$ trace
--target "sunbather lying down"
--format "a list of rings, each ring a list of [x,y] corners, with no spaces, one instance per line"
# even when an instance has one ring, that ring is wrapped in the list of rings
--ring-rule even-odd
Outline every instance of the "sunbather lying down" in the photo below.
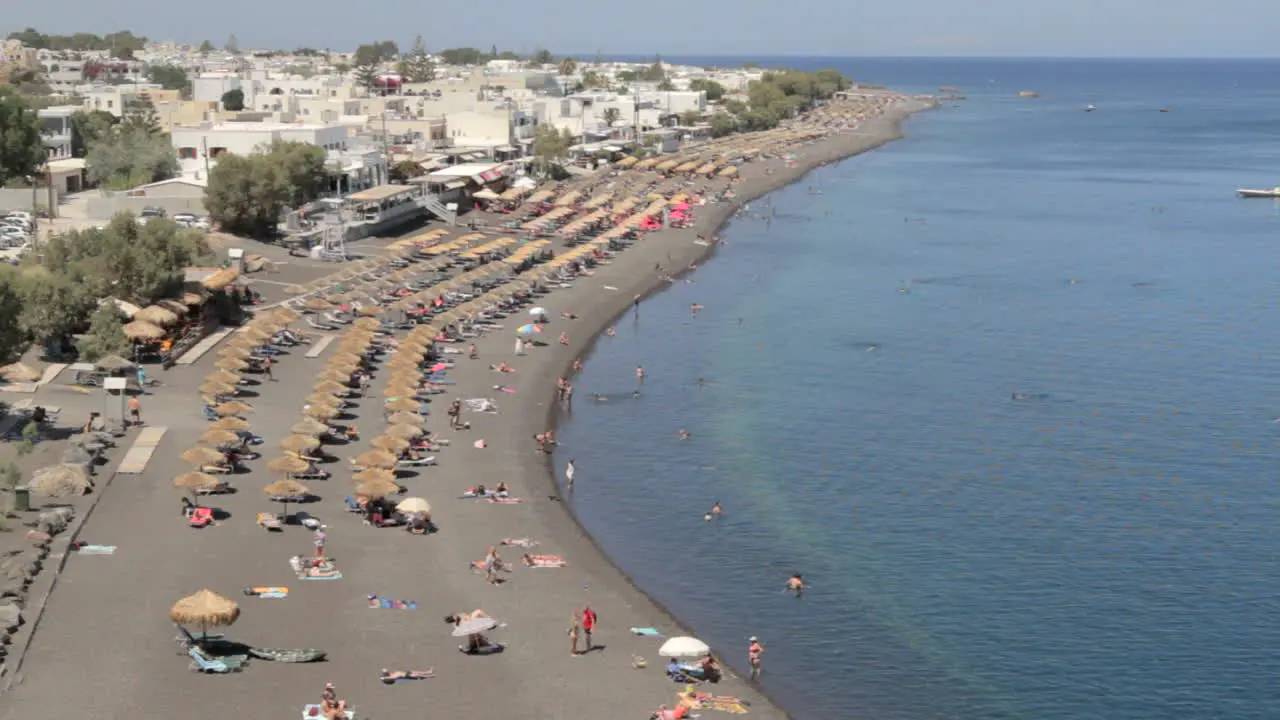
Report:
[[[563,557],[555,555],[537,554],[524,553],[522,560],[526,566],[542,568],[557,568],[566,567],[567,563]]]
[[[539,543],[529,538],[504,538],[500,543],[500,545],[507,546],[516,546],[524,548],[530,548],[535,546]]]
[[[472,570],[482,572],[489,572],[488,564],[486,560],[482,560],[478,561],[472,561],[470,564]],[[496,571],[502,571],[511,572],[512,567],[501,561],[495,561],[493,569]]]
[[[393,684],[398,681],[403,680],[407,680],[430,679],[435,677],[433,667],[426,670],[405,670],[391,671],[385,668],[380,671],[380,680],[386,684]]]
[[[491,370],[499,372],[508,373],[515,372],[515,369],[504,362],[498,364],[489,366]]]

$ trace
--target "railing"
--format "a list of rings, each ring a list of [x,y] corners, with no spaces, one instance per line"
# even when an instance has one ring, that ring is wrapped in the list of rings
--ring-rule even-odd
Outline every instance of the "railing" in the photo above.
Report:
[[[421,195],[414,196],[414,200],[417,205],[430,212],[451,225],[456,225],[457,215],[456,211],[449,209],[440,199],[437,195],[425,192]]]

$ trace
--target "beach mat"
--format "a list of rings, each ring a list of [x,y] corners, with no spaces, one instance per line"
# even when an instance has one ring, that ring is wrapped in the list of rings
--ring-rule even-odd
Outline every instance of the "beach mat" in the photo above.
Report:
[[[115,553],[117,546],[95,545],[85,545],[78,548],[77,552],[83,555],[111,555]]]
[[[629,629],[631,633],[641,636],[661,638],[664,637],[659,631],[654,628],[648,627],[633,627]]]
[[[388,598],[375,597],[370,599],[369,606],[372,609],[393,609],[414,610],[419,608],[418,603],[414,601],[393,600]]]
[[[308,576],[299,578],[305,580],[333,580],[342,579],[343,577],[341,573],[330,576]]]

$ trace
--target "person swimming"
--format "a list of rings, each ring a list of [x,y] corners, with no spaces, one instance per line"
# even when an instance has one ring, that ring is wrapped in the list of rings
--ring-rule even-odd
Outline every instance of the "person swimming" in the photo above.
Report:
[[[802,595],[804,590],[809,587],[804,583],[803,574],[797,573],[788,579],[786,586],[787,590],[793,593],[799,599]]]
[[[691,433],[685,429],[681,429],[679,432],[679,438],[682,440],[686,440],[691,438]]]

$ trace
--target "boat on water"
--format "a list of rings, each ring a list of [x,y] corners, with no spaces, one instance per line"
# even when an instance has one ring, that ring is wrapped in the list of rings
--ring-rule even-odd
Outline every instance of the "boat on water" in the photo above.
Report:
[[[1096,111],[1097,108],[1094,105],[1090,104],[1085,107],[1082,109],[1086,112],[1091,112]]]
[[[1242,198],[1280,198],[1280,186],[1270,189],[1252,189],[1242,188],[1237,190],[1238,196]]]

